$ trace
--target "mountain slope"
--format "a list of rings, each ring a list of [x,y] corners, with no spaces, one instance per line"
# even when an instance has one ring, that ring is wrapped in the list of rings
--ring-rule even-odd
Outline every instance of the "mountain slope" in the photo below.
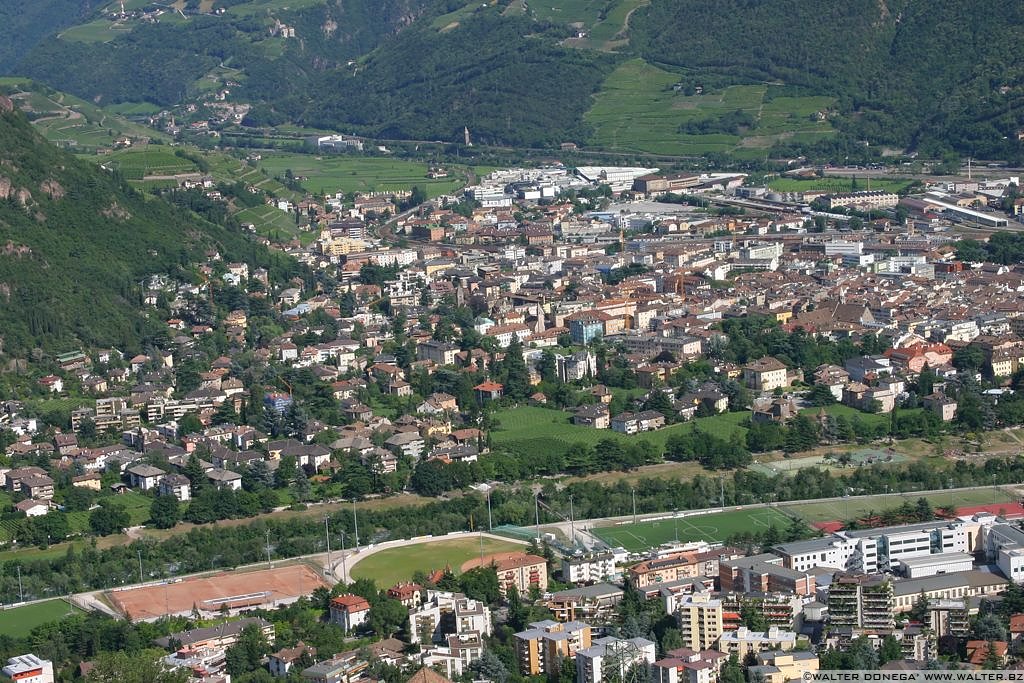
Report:
[[[0,42],[0,74],[12,73],[17,61],[26,53],[47,37],[66,27],[74,25],[91,14],[93,3],[88,0],[31,0],[24,2],[0,2],[0,22],[3,38]]]
[[[638,10],[631,21],[634,47],[648,60],[682,68],[692,80],[725,78],[733,81],[781,81],[802,91],[839,97],[839,128],[853,137],[879,143],[913,146],[935,154],[948,145],[975,156],[1016,157],[1022,153],[1015,134],[1024,123],[1024,45],[1018,38],[1024,26],[1024,5],[990,0],[774,0],[765,3],[746,0],[653,0],[650,6]]]
[[[57,352],[80,345],[112,345],[132,352],[165,335],[165,325],[141,311],[141,283],[147,276],[158,273],[187,276],[186,268],[212,246],[228,257],[271,266],[272,256],[239,233],[203,220],[160,199],[143,197],[119,178],[46,143],[6,98],[0,98],[0,335],[3,353],[20,355],[37,346]],[[288,265],[278,262],[275,270],[288,271]]]

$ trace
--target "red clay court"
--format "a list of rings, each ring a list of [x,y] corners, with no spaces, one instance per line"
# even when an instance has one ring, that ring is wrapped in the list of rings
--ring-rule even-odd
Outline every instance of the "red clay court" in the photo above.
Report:
[[[225,604],[231,610],[249,607],[271,606],[279,602],[291,602],[319,587],[328,587],[321,576],[309,566],[298,564],[278,568],[249,571],[226,572],[198,578],[186,579],[176,583],[161,584],[106,593],[113,606],[134,621],[150,620],[169,615],[190,613],[195,606],[202,613],[218,613]]]

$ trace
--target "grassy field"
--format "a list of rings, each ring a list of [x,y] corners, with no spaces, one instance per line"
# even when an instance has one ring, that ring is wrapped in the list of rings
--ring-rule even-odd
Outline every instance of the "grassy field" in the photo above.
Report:
[[[623,443],[633,443],[644,440],[662,447],[671,436],[690,431],[697,425],[711,433],[726,438],[735,433],[745,434],[747,429],[740,424],[749,418],[749,413],[728,413],[675,425],[656,431],[633,435],[620,434],[609,429],[594,429],[570,424],[571,415],[567,412],[529,406],[520,407],[498,411],[493,415],[501,427],[492,432],[493,444],[521,452],[540,451],[549,452],[553,449],[568,450],[574,443],[583,443],[592,446],[604,439],[616,439]]]
[[[460,176],[438,179],[427,179],[428,164],[389,158],[359,157],[345,155],[329,156],[319,156],[300,154],[268,154],[263,157],[259,167],[271,177],[283,176],[289,168],[295,176],[306,176],[301,186],[313,193],[355,192],[409,190],[414,186],[420,186],[431,197],[449,193],[462,186],[465,177]]]
[[[780,192],[798,192],[815,191],[848,192],[852,190],[853,186],[850,179],[835,177],[828,177],[810,180],[802,180],[794,178],[778,178],[767,181],[767,187]],[[884,190],[896,192],[901,192],[911,185],[913,181],[907,179],[891,178],[871,178],[870,183],[871,190]],[[859,190],[868,190],[868,180],[858,178],[856,186]]]
[[[810,115],[830,105],[831,97],[778,97],[765,101],[768,85],[744,85],[730,86],[719,92],[688,96],[674,91],[672,86],[680,80],[678,75],[651,65],[639,59],[631,59],[621,64],[606,80],[585,118],[594,128],[593,144],[610,149],[680,155],[697,155],[710,152],[730,152],[742,150],[757,154],[783,139],[795,138],[799,134],[821,137],[833,133],[828,121],[813,121]],[[744,111],[755,119],[755,125],[741,135],[722,133],[691,135],[678,132],[682,124],[719,116],[737,110]]]
[[[646,521],[635,524],[630,523],[591,529],[592,533],[613,547],[621,546],[630,551],[642,551],[662,544],[677,541],[684,542],[702,540],[713,542],[721,542],[733,535],[745,531],[764,530],[773,525],[781,530],[790,525],[790,518],[773,508],[757,508],[750,510],[734,510],[711,514]]]
[[[810,522],[817,522],[852,519],[856,517],[864,517],[871,513],[876,513],[902,505],[906,501],[914,502],[922,496],[913,492],[899,494],[895,493],[891,494],[847,498],[842,500],[789,504],[785,505],[787,510],[800,516]],[[1000,489],[984,489],[986,490],[954,491],[947,493],[935,493],[925,496],[934,508],[951,505],[959,507],[1011,502],[1015,499]]]
[[[62,620],[71,614],[82,611],[61,598],[0,611],[0,636],[19,638],[27,636],[33,628],[46,623]]]
[[[480,556],[482,544],[478,538],[459,539],[418,544],[384,550],[367,557],[351,568],[351,573],[354,578],[369,578],[374,580],[379,588],[387,588],[402,581],[408,581],[416,570],[427,571],[435,569],[443,569],[448,565],[456,574],[464,562]],[[484,538],[482,553],[487,554],[520,550],[524,547],[521,544]]]

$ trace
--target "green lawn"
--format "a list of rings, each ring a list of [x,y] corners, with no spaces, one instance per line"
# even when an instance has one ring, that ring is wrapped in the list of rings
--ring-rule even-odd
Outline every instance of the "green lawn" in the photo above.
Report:
[[[362,157],[346,155],[320,156],[304,154],[287,154],[276,153],[265,155],[259,165],[270,177],[283,176],[289,168],[295,176],[305,176],[307,180],[302,181],[303,188],[313,193],[388,191],[410,190],[414,185],[423,188],[430,197],[452,192],[464,184],[464,175],[439,179],[427,179],[428,164],[390,158]]]
[[[723,542],[729,537],[740,532],[766,529],[773,525],[782,530],[790,525],[790,518],[773,508],[757,508],[749,510],[736,510],[710,514],[640,522],[636,524],[629,523],[591,529],[592,533],[613,547],[621,546],[630,551],[641,551],[677,540],[683,542],[703,540],[710,542]]]
[[[32,629],[43,624],[64,619],[70,614],[82,612],[63,599],[54,599],[21,607],[0,611],[0,636],[19,638],[29,635]]]
[[[789,511],[799,515],[810,522],[816,522],[851,519],[901,506],[906,501],[915,502],[921,495],[913,492],[882,495],[850,497],[842,500],[788,504],[784,507]],[[1000,489],[991,488],[982,490],[956,491],[949,493],[935,493],[925,496],[934,508],[949,506],[960,507],[1012,502],[1016,499]]]
[[[657,431],[633,435],[620,434],[609,429],[594,429],[571,424],[571,414],[565,411],[529,406],[522,406],[515,408],[496,411],[493,416],[501,426],[491,432],[493,444],[520,452],[549,452],[555,448],[566,452],[574,443],[583,443],[592,446],[604,439],[616,439],[623,443],[634,443],[643,439],[662,448],[671,436],[693,430],[698,425],[703,429],[717,436],[727,438],[735,433],[746,434],[746,428],[740,425],[750,417],[748,413],[727,413],[673,425]]]
[[[640,59],[632,59],[624,62],[607,78],[585,118],[595,128],[591,143],[605,148],[676,155],[696,155],[712,152],[749,152],[755,156],[783,139],[794,139],[799,135],[811,135],[818,138],[831,134],[833,130],[829,122],[812,120],[811,114],[829,106],[833,99],[826,97],[788,97],[766,98],[769,85],[734,85],[720,91],[687,96],[672,89],[680,79],[679,75],[651,65]],[[740,109],[754,118],[754,125],[740,135],[728,133],[684,134],[680,132],[680,124],[712,118]]]
[[[431,542],[384,550],[369,556],[351,568],[351,573],[354,578],[369,578],[374,580],[379,588],[387,588],[402,581],[409,581],[416,570],[427,571],[449,567],[458,574],[462,564],[471,559],[479,557],[481,550],[480,538],[463,538],[454,540]],[[521,550],[524,546],[513,542],[483,538],[483,554]]]

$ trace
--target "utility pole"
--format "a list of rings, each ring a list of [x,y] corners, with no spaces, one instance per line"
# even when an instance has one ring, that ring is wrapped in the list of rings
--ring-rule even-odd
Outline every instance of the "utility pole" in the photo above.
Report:
[[[333,568],[331,560],[331,552],[329,532],[329,516],[325,516],[324,520],[325,526],[325,535],[327,555],[327,571],[333,574]]]
[[[20,563],[17,567],[18,580],[19,590],[19,594],[20,602],[24,604],[24,596],[20,565]]]
[[[635,488],[631,489],[632,502],[633,524],[635,525],[637,522],[636,499],[635,496]]]
[[[342,563],[342,580],[348,582],[347,565],[345,546],[345,541],[346,535],[344,531],[341,531],[341,541]]]
[[[488,486],[486,495],[487,499],[488,521],[488,526],[489,532],[493,530],[492,512],[491,505],[491,488],[492,487]]]
[[[539,512],[539,492],[535,494],[535,512],[536,534],[537,541],[539,542],[541,537],[540,531]]]
[[[268,528],[266,531],[266,551],[267,557],[268,567],[271,566],[271,554],[269,538],[270,538],[270,531]]]
[[[724,508],[726,504],[725,502],[724,485],[724,478],[720,477],[721,504],[722,507]]]
[[[139,580],[140,584],[144,583],[143,570],[142,560],[141,555],[141,548],[137,549],[139,566]]]
[[[355,499],[353,499],[353,514],[354,524],[355,546],[358,550],[359,544],[358,519]]]
[[[571,494],[569,498],[570,508],[570,517],[569,517],[571,533],[571,541],[574,548],[576,544],[576,541],[574,519],[573,498]]]

